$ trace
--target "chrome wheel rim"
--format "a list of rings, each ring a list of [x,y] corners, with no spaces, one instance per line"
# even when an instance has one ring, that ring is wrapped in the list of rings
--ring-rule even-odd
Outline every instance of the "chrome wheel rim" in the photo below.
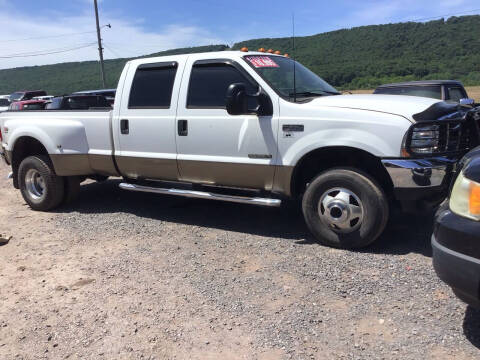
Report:
[[[44,179],[38,170],[34,169],[29,169],[25,176],[25,185],[29,196],[34,200],[38,200],[42,199],[45,195],[45,189],[46,187]]]
[[[349,233],[358,229],[362,223],[364,215],[363,205],[360,199],[356,194],[345,188],[333,188],[326,191],[320,198],[318,206],[318,212],[322,221],[334,231],[340,233]]]

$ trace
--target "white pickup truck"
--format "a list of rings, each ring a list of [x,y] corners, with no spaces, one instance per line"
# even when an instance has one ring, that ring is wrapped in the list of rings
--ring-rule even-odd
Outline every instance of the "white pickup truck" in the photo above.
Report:
[[[282,200],[301,198],[306,224],[319,241],[330,246],[349,248],[366,246],[375,240],[384,230],[392,206],[401,205],[404,209],[439,204],[446,194],[451,173],[458,158],[478,143],[478,113],[460,106],[426,98],[384,95],[341,95],[331,86],[308,69],[288,57],[260,52],[228,51],[131,60],[126,64],[119,81],[113,109],[18,111],[9,111],[0,115],[3,157],[12,167],[13,183],[33,210],[47,211],[75,198],[80,182],[87,177],[123,177],[120,187],[126,190],[157,193],[279,207]]]

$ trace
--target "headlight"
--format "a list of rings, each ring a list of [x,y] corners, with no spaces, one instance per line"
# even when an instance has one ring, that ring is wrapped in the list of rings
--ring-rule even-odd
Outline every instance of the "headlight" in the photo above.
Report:
[[[459,175],[454,184],[450,198],[450,203],[449,203],[451,211],[461,216],[480,221],[480,183],[475,182],[466,178],[462,171]]]
[[[438,150],[440,133],[439,129],[439,125],[417,125],[413,127],[409,141],[408,147],[410,151],[415,154],[423,154],[434,153]]]

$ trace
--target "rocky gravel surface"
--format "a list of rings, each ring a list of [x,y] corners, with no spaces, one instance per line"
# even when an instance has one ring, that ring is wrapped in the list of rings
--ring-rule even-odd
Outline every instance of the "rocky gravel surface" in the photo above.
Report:
[[[317,245],[307,232],[299,210],[294,203],[278,209],[267,209],[244,205],[124,192],[118,189],[118,181],[83,184],[79,201],[52,213],[32,212],[5,178],[7,167],[0,165],[0,234],[14,237],[0,248],[0,359],[379,359],[480,359],[480,313],[468,307],[455,298],[448,287],[438,280],[431,265],[431,218],[397,217],[375,245],[362,251],[337,250]]]

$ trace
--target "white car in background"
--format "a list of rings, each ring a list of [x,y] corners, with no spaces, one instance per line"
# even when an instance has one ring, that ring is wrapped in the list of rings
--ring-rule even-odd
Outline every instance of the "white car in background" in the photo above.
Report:
[[[52,95],[47,95],[43,96],[36,96],[31,99],[33,100],[37,100],[50,101],[55,97]]]
[[[8,110],[10,103],[9,99],[9,95],[0,95],[0,112],[3,112]]]

